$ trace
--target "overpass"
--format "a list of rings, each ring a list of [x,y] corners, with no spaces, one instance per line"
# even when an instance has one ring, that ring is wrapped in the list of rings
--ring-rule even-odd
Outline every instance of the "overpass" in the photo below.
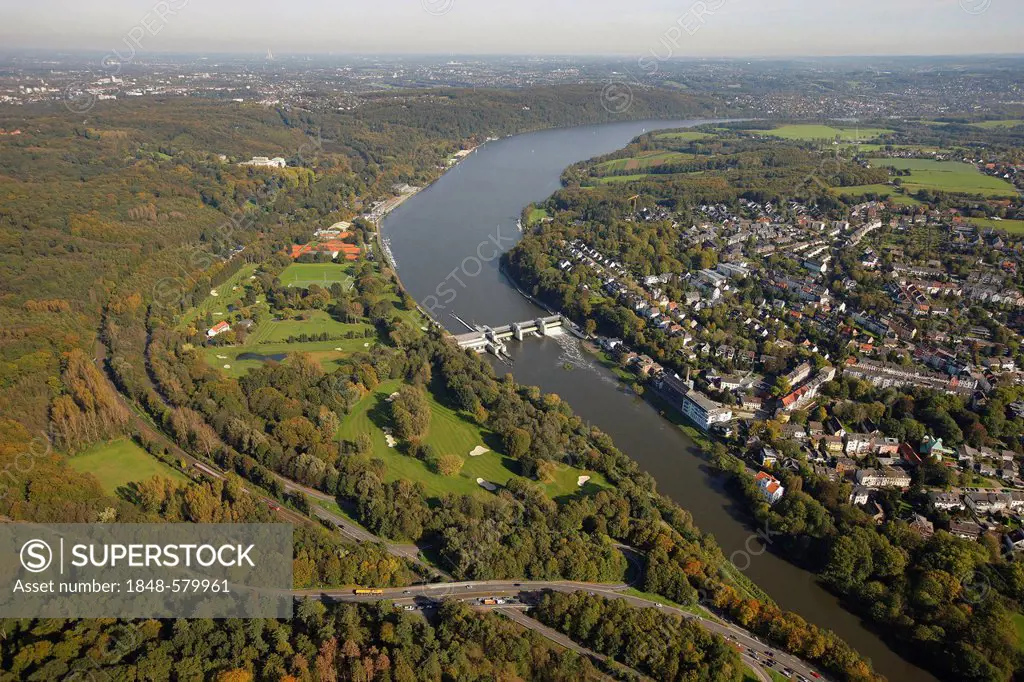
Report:
[[[461,348],[469,349],[478,352],[488,352],[500,357],[505,354],[505,347],[504,342],[510,339],[521,341],[531,335],[539,337],[560,335],[563,331],[563,327],[572,328],[570,323],[561,315],[557,314],[528,321],[516,322],[498,327],[480,326],[474,331],[454,336],[455,340]]]

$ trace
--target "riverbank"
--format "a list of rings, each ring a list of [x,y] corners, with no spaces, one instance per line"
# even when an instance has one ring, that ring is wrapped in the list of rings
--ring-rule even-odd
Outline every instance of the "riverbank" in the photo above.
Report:
[[[633,460],[657,482],[658,490],[685,508],[702,532],[713,536],[727,558],[743,552],[752,559],[743,574],[782,607],[832,631],[874,662],[876,670],[894,680],[932,682],[934,678],[899,657],[815,581],[815,577],[760,547],[748,513],[724,487],[723,478],[691,435],[701,435],[673,424],[669,412],[655,405],[653,394],[642,400],[603,364],[582,358],[580,344],[567,335],[509,344],[516,382],[559,395],[579,418],[600,428]],[[685,128],[711,121],[649,121],[553,130],[502,139],[477,151],[457,166],[460,172],[448,173],[390,215],[380,231],[389,240],[400,265],[402,286],[416,298],[429,295],[500,226],[502,234],[519,234],[514,225],[526,205],[544,201],[560,188],[561,171],[577,161],[615,151],[640,134],[659,128]],[[476,323],[503,324],[509,320],[534,319],[541,310],[505,276],[494,258],[457,290],[457,298],[446,304],[443,320],[461,332],[449,312]],[[562,369],[567,362],[574,364],[573,372]]]

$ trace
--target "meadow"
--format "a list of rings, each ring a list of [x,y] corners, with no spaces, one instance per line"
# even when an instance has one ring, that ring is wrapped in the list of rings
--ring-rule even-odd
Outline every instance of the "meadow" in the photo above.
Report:
[[[432,413],[429,431],[424,442],[432,446],[438,454],[454,454],[463,458],[464,466],[456,476],[444,476],[433,472],[420,460],[402,453],[400,447],[388,447],[383,428],[389,424],[388,396],[402,388],[401,381],[386,381],[362,398],[345,419],[337,434],[339,438],[352,441],[361,433],[370,434],[372,444],[371,455],[387,463],[387,481],[403,479],[423,483],[428,497],[437,498],[447,493],[464,494],[486,499],[494,495],[477,484],[476,479],[480,478],[500,486],[519,473],[519,462],[500,453],[500,443],[495,435],[482,429],[459,413],[436,400],[432,394],[428,394]],[[555,498],[583,493],[588,494],[610,486],[602,475],[560,464],[552,482],[540,484],[550,497]],[[468,454],[479,445],[488,448],[489,452],[473,457]],[[588,475],[592,478],[581,488],[576,484],[579,475]]]
[[[677,163],[697,158],[692,154],[662,150],[648,150],[633,157],[618,159],[602,162],[596,165],[594,170],[603,175],[619,171],[626,171],[641,170],[667,164]]]
[[[980,227],[988,229],[1004,230],[1011,234],[1024,234],[1024,220],[1016,220],[1008,219],[998,220],[983,218],[970,218],[969,222]]]
[[[977,194],[993,197],[1015,197],[1019,193],[1010,183],[1002,179],[982,174],[974,165],[955,161],[941,161],[921,159],[905,159],[873,158],[868,161],[875,167],[893,167],[901,170],[910,171],[910,175],[901,177],[902,184],[910,192],[925,189],[937,191]]]
[[[94,475],[99,481],[105,492],[113,495],[121,487],[133,482],[143,482],[155,476],[159,476],[182,482],[189,480],[185,475],[161,462],[128,438],[124,438],[94,445],[82,453],[69,459],[70,466],[77,471]]]
[[[892,133],[892,130],[882,128],[860,127],[836,127],[825,125],[800,124],[785,125],[769,130],[751,130],[746,132],[755,135],[768,135],[784,139],[797,141],[834,140],[838,139],[843,142],[868,142],[884,134]]]
[[[684,141],[686,142],[699,140],[715,136],[710,133],[695,131],[675,131],[673,132],[664,132],[655,134],[653,139],[660,140],[667,140],[675,142]]]
[[[1009,120],[997,120],[980,122],[969,124],[973,127],[984,129],[1008,129],[1020,126],[1024,126],[1024,120],[1018,119],[1011,119]]]
[[[836,187],[832,188],[832,192],[837,195],[841,195],[846,194],[854,197],[858,197],[870,194],[876,194],[882,197],[888,197],[889,200],[897,204],[914,206],[922,204],[918,199],[898,193],[897,188],[891,185],[881,184],[875,184],[873,185],[865,185]]]

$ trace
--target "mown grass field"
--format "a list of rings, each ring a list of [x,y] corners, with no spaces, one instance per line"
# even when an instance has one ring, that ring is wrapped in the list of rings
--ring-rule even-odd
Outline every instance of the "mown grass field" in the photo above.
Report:
[[[1012,234],[1024,234],[1024,220],[1009,220],[1011,219],[998,220],[978,218],[970,218],[969,222],[983,228],[1002,230]]]
[[[825,125],[800,124],[782,126],[769,130],[751,130],[746,132],[757,135],[768,135],[788,140],[810,141],[821,140],[836,140],[837,138],[843,142],[869,142],[877,138],[881,135],[891,133],[891,129],[852,126],[836,127]]]
[[[312,284],[316,284],[326,289],[335,283],[341,283],[346,290],[352,286],[351,266],[333,263],[293,263],[282,271],[279,278],[284,286],[307,288]]]
[[[243,294],[243,282],[253,276],[258,266],[254,264],[245,264],[232,276],[225,282],[216,288],[197,306],[183,315],[180,320],[179,328],[192,324],[203,325],[207,313],[213,314],[214,322],[221,321],[228,313],[228,306],[240,300]]]
[[[220,369],[227,375],[235,378],[240,377],[268,360],[284,360],[289,353],[306,353],[321,365],[325,371],[330,372],[338,368],[340,360],[355,352],[367,350],[376,340],[357,338],[331,341],[296,343],[271,343],[255,345],[217,347],[208,347],[203,349],[205,360],[210,366]]]
[[[987,196],[1013,197],[1017,195],[1017,190],[1008,182],[1002,179],[982,174],[974,165],[955,161],[942,161],[919,159],[899,159],[873,158],[868,161],[875,167],[890,167],[910,171],[910,175],[901,178],[904,187],[909,191],[926,190],[980,194]]]
[[[309,319],[269,319],[263,322],[247,336],[245,345],[250,346],[258,344],[285,342],[288,338],[302,334],[313,335],[324,333],[337,337],[351,332],[361,335],[366,331],[373,331],[373,326],[366,324],[352,324],[344,323],[334,320],[328,312],[320,310],[304,311],[309,314]]]
[[[429,497],[439,497],[447,493],[466,494],[486,499],[493,494],[476,483],[478,477],[501,486],[520,471],[518,463],[500,453],[497,438],[430,396],[432,414],[429,432],[425,440],[440,454],[454,454],[463,458],[465,463],[460,473],[451,477],[433,473],[424,462],[402,453],[400,447],[389,448],[382,428],[389,425],[389,408],[385,398],[402,389],[401,381],[388,381],[383,383],[361,400],[343,422],[338,433],[339,438],[352,441],[361,433],[369,433],[372,443],[372,456],[382,459],[387,464],[387,481],[406,480],[422,482]],[[552,498],[583,493],[589,493],[610,485],[600,474],[562,465],[556,474],[555,481],[541,485]],[[468,453],[478,446],[488,447],[491,451],[471,458]],[[576,485],[579,475],[589,475],[592,479],[581,488]]]
[[[78,472],[93,474],[98,480],[106,493],[115,494],[117,489],[132,482],[143,482],[156,475],[185,483],[189,480],[184,474],[168,466],[148,453],[130,439],[123,438],[105,443],[96,444],[84,452],[69,459],[70,466]]]
[[[550,216],[545,209],[532,206],[527,216],[527,225],[533,225],[540,222]]]

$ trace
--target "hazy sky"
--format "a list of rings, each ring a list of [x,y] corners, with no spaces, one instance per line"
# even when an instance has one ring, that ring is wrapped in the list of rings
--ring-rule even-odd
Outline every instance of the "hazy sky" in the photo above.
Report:
[[[126,51],[125,40],[133,40],[140,55],[148,51],[220,52],[279,53],[601,54],[656,55],[661,58],[695,56],[1024,53],[1021,29],[1024,18],[1024,0],[603,0],[0,0],[0,46]]]

